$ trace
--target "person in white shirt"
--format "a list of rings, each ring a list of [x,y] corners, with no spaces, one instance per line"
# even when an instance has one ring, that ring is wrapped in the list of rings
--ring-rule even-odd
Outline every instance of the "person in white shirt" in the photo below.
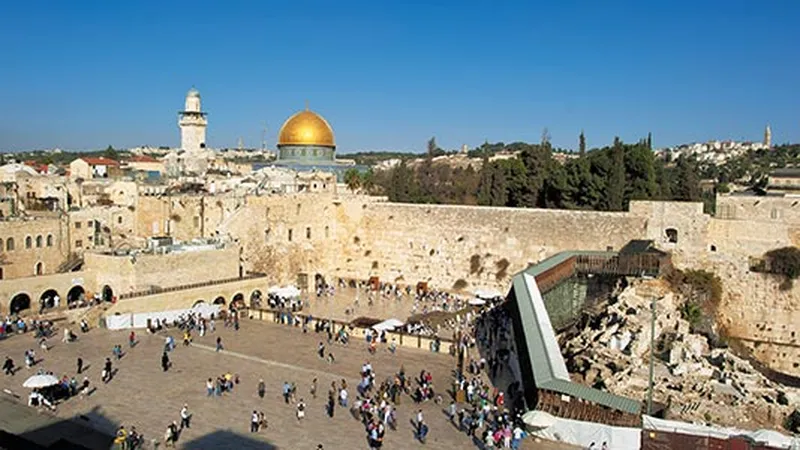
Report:
[[[189,405],[185,404],[184,405],[180,412],[181,421],[180,426],[181,429],[186,428],[190,428],[190,422],[191,414],[189,413],[188,406]]]

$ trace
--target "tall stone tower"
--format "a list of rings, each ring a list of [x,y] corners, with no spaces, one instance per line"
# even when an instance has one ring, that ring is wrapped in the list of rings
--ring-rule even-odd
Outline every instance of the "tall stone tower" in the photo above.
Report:
[[[206,141],[207,113],[201,111],[201,101],[199,92],[193,87],[188,91],[185,101],[185,107],[183,111],[179,112],[179,125],[181,132],[181,148],[189,152],[202,150],[206,148]]]
[[[771,148],[771,129],[769,125],[767,125],[765,129],[764,137],[764,141],[763,143],[768,147],[766,148]]]

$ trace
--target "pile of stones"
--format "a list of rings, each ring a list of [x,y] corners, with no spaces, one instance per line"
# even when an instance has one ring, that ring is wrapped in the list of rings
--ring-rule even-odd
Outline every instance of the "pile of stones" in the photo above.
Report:
[[[659,280],[631,280],[629,285],[610,300],[588,308],[574,326],[559,335],[562,352],[574,381],[630,398],[645,401],[648,389],[652,326],[655,332],[653,336],[654,379],[653,400],[657,410],[663,410],[665,418],[692,422],[747,428],[781,428],[800,402],[800,390],[771,381],[759,372],[745,359],[738,357],[729,348],[708,343],[721,341],[716,337],[692,333],[690,323],[681,316],[682,298]],[[655,298],[655,320],[650,310]]]

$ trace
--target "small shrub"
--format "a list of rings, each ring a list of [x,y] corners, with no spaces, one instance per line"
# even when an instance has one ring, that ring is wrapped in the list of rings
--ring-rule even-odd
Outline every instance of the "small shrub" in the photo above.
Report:
[[[463,279],[457,279],[453,285],[453,289],[456,290],[460,290],[458,291],[465,289],[468,285],[468,283]]]
[[[481,268],[481,256],[477,254],[475,254],[470,257],[470,272],[471,274],[475,274],[479,272]]]
[[[793,280],[797,279],[800,274],[800,248],[794,247],[784,247],[769,251],[764,255],[763,264],[764,271],[785,277],[785,281],[782,285],[782,289],[791,288]]]
[[[503,258],[495,263],[497,270],[496,274],[496,278],[498,281],[507,278],[507,270],[510,265],[510,263],[507,259]]]

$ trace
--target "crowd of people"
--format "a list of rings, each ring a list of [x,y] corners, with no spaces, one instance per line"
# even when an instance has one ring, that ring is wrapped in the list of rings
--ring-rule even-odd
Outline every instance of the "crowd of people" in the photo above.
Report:
[[[491,301],[479,311],[472,310],[463,312],[451,319],[447,326],[452,327],[456,343],[454,352],[459,361],[453,381],[453,397],[446,410],[449,420],[461,431],[482,443],[485,448],[517,448],[525,435],[513,399],[506,398],[506,393],[493,386],[492,381],[500,371],[508,368],[510,357],[514,351],[510,320],[497,301]],[[416,438],[424,443],[432,431],[420,407],[428,401],[440,406],[446,402],[435,388],[433,374],[423,369],[417,377],[408,377],[403,367],[390,376],[380,378],[370,362],[366,361],[359,372],[359,381],[352,396],[345,379],[331,384],[325,405],[325,413],[332,419],[337,409],[345,410],[362,423],[368,445],[373,449],[382,448],[386,432],[398,429],[397,407],[408,397],[418,408],[413,425]],[[455,312],[468,306],[466,298],[443,291],[403,288],[386,283],[378,285],[362,282],[354,287],[366,290],[369,301],[413,298],[413,310]],[[331,364],[335,364],[334,345],[349,345],[352,327],[337,327],[330,321],[319,321],[308,315],[295,314],[300,308],[270,297],[269,305],[285,309],[285,313],[277,316],[276,321],[327,336],[317,344],[317,356]],[[154,334],[174,329],[182,330],[184,346],[191,346],[195,332],[201,337],[216,332],[216,321],[222,321],[224,326],[239,330],[239,313],[234,307],[220,314],[204,317],[198,313],[190,312],[170,321],[154,320],[147,331]],[[206,397],[222,398],[241,390],[239,374],[228,371],[217,376],[209,377],[205,383]],[[297,421],[303,421],[310,412],[308,405],[295,382],[286,380],[280,389],[285,404],[291,406]],[[7,318],[0,328],[1,333],[23,333],[32,329],[44,339],[53,334],[53,324],[46,321],[26,321]],[[192,415],[185,404],[175,420],[167,424],[163,442],[166,447],[175,446],[183,430],[190,428]],[[367,355],[373,355],[379,351],[395,352],[398,344],[382,330],[365,333]],[[116,437],[122,447],[130,449],[140,446],[144,439],[135,429],[120,427]],[[102,381],[109,384],[115,375],[112,359],[119,360],[124,354],[121,345],[116,344],[103,365]],[[88,377],[79,385],[76,378],[65,376],[57,386],[72,395],[89,391]],[[250,431],[257,434],[269,426],[264,412],[254,408],[249,418]],[[161,362],[165,373],[171,365],[169,355],[176,347],[174,337],[166,334]],[[31,397],[31,404],[55,404],[38,389]],[[268,385],[260,378],[255,390],[259,398],[264,399]],[[335,290],[331,285],[318,286],[317,296],[334,295]],[[36,365],[34,350],[28,350],[24,355],[27,368]],[[317,399],[318,379],[313,378],[308,393],[311,400]],[[12,375],[15,369],[12,358],[7,358],[3,368],[7,375]],[[220,336],[216,336],[216,351],[225,353]],[[135,334],[131,331],[127,346],[132,349],[136,344]],[[513,385],[506,390],[515,397],[518,390]],[[464,392],[464,398],[459,402],[456,392]],[[78,357],[78,375],[84,362]],[[482,348],[487,358],[475,353]],[[434,342],[437,351],[441,343],[437,338]],[[414,330],[420,334],[428,331]]]

